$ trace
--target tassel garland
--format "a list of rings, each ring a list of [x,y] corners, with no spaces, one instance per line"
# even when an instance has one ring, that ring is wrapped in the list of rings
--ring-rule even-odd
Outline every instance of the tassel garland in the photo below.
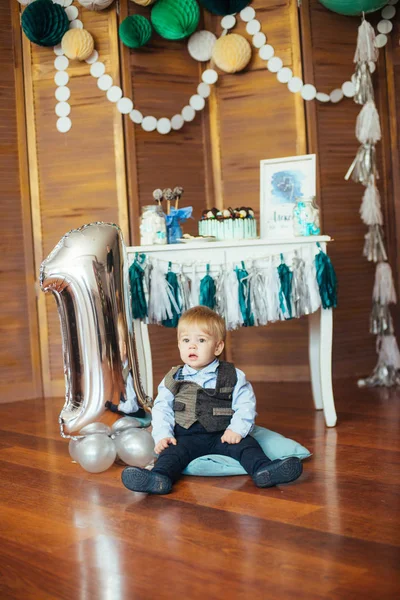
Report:
[[[381,208],[380,194],[375,182],[375,178],[371,178],[365,190],[360,210],[361,219],[367,226],[372,225],[383,225],[383,220]]]
[[[249,287],[250,284],[249,279],[249,275],[246,269],[243,260],[241,263],[242,268],[236,267],[236,273],[239,284],[239,303],[241,312],[243,319],[243,326],[254,326],[254,317],[251,310],[250,292]]]
[[[337,277],[334,268],[328,255],[320,248],[320,252],[315,257],[316,272],[320,293],[322,305],[324,309],[338,306],[337,305]],[[318,247],[319,243],[317,243]]]
[[[144,289],[144,264],[146,259],[146,255],[136,253],[134,262],[132,264],[129,269],[129,278],[131,294],[132,313],[134,319],[143,319],[147,317],[148,312]]]
[[[200,297],[199,304],[206,306],[213,310],[214,310],[215,306],[216,287],[213,279],[209,273],[210,269],[210,265],[208,263],[206,266],[206,276],[201,280],[200,285]]]
[[[374,101],[371,100],[366,102],[359,114],[356,123],[356,137],[361,144],[367,144],[365,143],[375,144],[381,140],[381,129],[379,117]]]
[[[283,255],[281,253],[281,263],[278,267],[278,272],[281,285],[279,295],[280,302],[280,306],[282,313],[287,320],[293,317],[291,301],[293,274],[285,263]]]

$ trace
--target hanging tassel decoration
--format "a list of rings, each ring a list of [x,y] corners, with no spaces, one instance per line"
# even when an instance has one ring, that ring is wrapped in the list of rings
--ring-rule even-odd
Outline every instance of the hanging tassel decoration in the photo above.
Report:
[[[213,279],[209,273],[210,271],[210,266],[208,263],[206,266],[206,273],[205,277],[201,280],[200,285],[200,305],[206,306],[213,310],[214,310],[215,306],[215,302],[216,288],[215,283]]]
[[[362,183],[363,185],[367,186],[372,177],[378,178],[378,173],[376,165],[376,153],[374,144],[367,143],[362,145],[361,145],[348,171],[345,176],[345,180],[349,180],[351,178],[357,183]]]
[[[172,319],[173,315],[169,291],[169,286],[165,277],[163,270],[159,264],[156,261],[152,268],[149,288],[150,292],[148,306],[149,322],[155,324],[160,324],[167,319]]]
[[[374,335],[389,335],[394,333],[393,321],[390,312],[388,304],[380,304],[377,302],[373,302],[372,309],[370,316],[370,333]]]
[[[236,272],[234,271],[232,267],[227,267],[223,278],[225,305],[225,318],[227,330],[234,330],[239,328],[244,322],[239,303],[239,283]]]
[[[215,295],[215,311],[227,322],[226,315],[226,310],[225,287],[225,271],[222,269],[219,274],[215,281],[216,290]]]
[[[371,178],[365,190],[360,210],[361,220],[367,225],[383,225],[383,220],[381,206],[380,194],[375,182],[375,178]]]
[[[305,268],[305,262],[299,255],[296,250],[292,262],[293,281],[292,284],[292,304],[294,316],[298,318],[311,313],[311,302],[307,282]]]
[[[280,289],[279,293],[280,307],[285,319],[290,319],[293,315],[291,301],[292,290],[293,274],[287,264],[285,264],[283,254],[280,255],[281,263],[278,267],[278,271],[280,282]]]
[[[369,143],[374,144],[381,140],[381,128],[379,115],[374,102],[371,100],[366,102],[358,115],[356,123],[356,137],[361,144]]]
[[[192,266],[192,269],[190,277],[191,283],[190,288],[190,292],[191,298],[190,297],[191,308],[199,305],[200,282],[198,277],[195,262]]]
[[[353,62],[356,63],[363,63],[376,62],[378,59],[379,51],[375,44],[375,31],[371,24],[364,18],[358,30],[357,44]]]
[[[238,290],[238,294],[240,309],[243,319],[243,326],[254,326],[254,319],[253,315],[251,311],[251,303],[249,286],[250,284],[248,271],[246,270],[244,261],[241,261],[241,267],[243,268],[235,267],[236,274],[239,284]]]
[[[358,380],[358,386],[363,387],[367,386],[372,387],[376,387],[380,386],[391,387],[395,385],[400,385],[400,353],[396,339],[394,335],[385,335],[377,337],[377,344],[378,362],[371,376],[367,378]]]
[[[254,325],[266,325],[268,321],[268,317],[267,296],[265,292],[266,285],[264,273],[259,269],[254,269],[251,280],[250,291],[250,300],[252,313],[254,317]]]
[[[169,318],[163,320],[162,323],[165,327],[176,328],[178,324],[179,318],[181,314],[181,310],[182,302],[181,302],[179,286],[177,274],[172,271],[172,264],[173,263],[169,262],[168,267],[168,271],[165,276],[165,279],[168,285],[167,290],[168,295],[170,300],[172,312],[172,317],[167,317]]]
[[[355,94],[353,98],[357,104],[363,105],[367,102],[374,99],[374,93],[373,86],[370,69],[367,63],[361,63],[357,64],[353,78],[354,85],[355,89]]]
[[[274,259],[272,256],[268,263],[265,275],[265,286],[264,293],[266,298],[267,312],[267,316],[268,322],[275,322],[279,320],[284,320],[284,315],[287,311],[286,303],[285,303],[283,312],[281,311],[279,293],[280,295],[280,282],[279,273],[274,263]]]
[[[310,299],[310,303],[311,313],[316,312],[320,308],[321,304],[321,300],[317,278],[316,272],[315,257],[316,253],[315,250],[319,251],[317,246],[312,245],[306,249],[302,249],[304,253],[308,253],[305,270],[306,282],[309,295]]]
[[[181,266],[180,272],[178,274],[178,279],[179,291],[181,302],[181,312],[184,312],[192,307],[191,302],[190,284],[190,280],[183,271]]]
[[[365,236],[365,242],[363,251],[363,255],[371,262],[380,262],[387,261],[387,255],[384,244],[383,237],[383,228],[379,225],[371,225],[368,232]]]
[[[134,261],[129,269],[129,279],[131,295],[132,314],[134,319],[145,319],[148,314],[147,306],[144,289],[144,276],[146,256],[145,254],[136,253]]]
[[[392,270],[388,262],[379,262],[376,267],[374,288],[373,291],[373,300],[378,303],[382,304],[397,303],[397,298],[393,279]]]
[[[335,271],[329,256],[324,252],[318,241],[317,245],[320,251],[315,257],[316,272],[322,305],[324,309],[331,308],[335,308],[337,305],[337,279]]]

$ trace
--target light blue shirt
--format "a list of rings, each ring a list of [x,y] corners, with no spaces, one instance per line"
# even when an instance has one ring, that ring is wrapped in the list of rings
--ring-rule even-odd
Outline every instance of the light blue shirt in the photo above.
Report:
[[[237,378],[237,382],[234,388],[232,396],[232,408],[234,412],[228,428],[244,437],[251,431],[254,425],[256,414],[256,398],[252,387],[250,383],[246,381],[245,374],[240,370],[236,368]],[[154,440],[156,444],[162,439],[168,437],[174,437],[174,432],[175,420],[173,407],[174,395],[165,387],[165,377],[158,387],[158,394],[155,400],[152,412],[152,423],[153,427],[152,434]],[[181,374],[184,381],[193,382],[204,388],[215,388],[217,379],[217,369],[219,365],[219,360],[215,359],[214,361],[199,371],[185,364]]]

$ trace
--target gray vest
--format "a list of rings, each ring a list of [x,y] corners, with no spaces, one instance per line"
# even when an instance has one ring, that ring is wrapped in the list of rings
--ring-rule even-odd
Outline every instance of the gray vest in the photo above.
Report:
[[[175,422],[184,428],[187,429],[197,421],[209,432],[215,432],[225,430],[229,425],[233,414],[232,405],[232,394],[237,381],[236,369],[232,363],[220,361],[217,372],[216,389],[209,388],[205,389],[193,382],[182,381],[179,377],[182,366],[172,368],[165,378],[165,385],[174,396],[174,406]],[[173,378],[178,372],[178,379]]]

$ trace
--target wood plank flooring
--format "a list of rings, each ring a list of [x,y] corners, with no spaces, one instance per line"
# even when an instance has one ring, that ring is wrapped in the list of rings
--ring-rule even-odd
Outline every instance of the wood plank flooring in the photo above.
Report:
[[[313,410],[309,384],[255,384],[259,408],[258,423],[300,441],[314,453],[305,463],[300,481],[268,490],[258,490],[247,477],[207,478],[185,477],[168,496],[158,497],[128,492],[120,483],[120,465],[98,475],[88,474],[69,459],[68,442],[59,437],[57,421],[62,399],[26,401],[0,405],[0,599],[141,600],[184,598],[188,600],[207,599],[251,600],[280,599],[391,599],[400,598],[400,390],[359,390],[352,381],[335,382],[338,427],[326,429],[322,413]],[[115,418],[109,412],[104,419]]]

